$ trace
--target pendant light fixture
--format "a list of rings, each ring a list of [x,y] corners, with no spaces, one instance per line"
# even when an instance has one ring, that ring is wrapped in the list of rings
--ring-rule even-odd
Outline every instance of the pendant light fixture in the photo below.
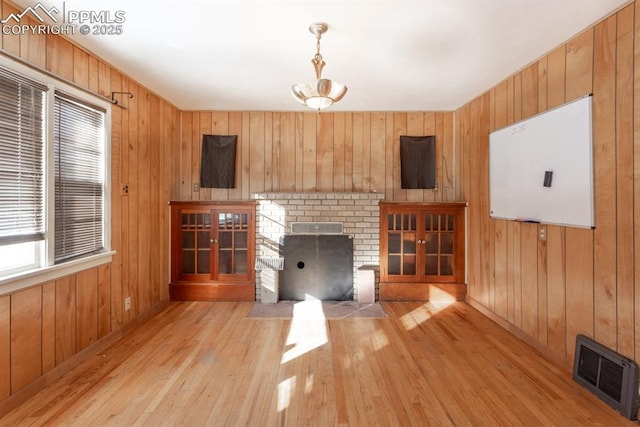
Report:
[[[316,81],[313,83],[299,83],[292,86],[292,93],[297,100],[308,107],[318,110],[324,109],[341,100],[347,92],[347,87],[329,79],[322,78],[321,74],[325,63],[320,52],[320,42],[321,36],[329,29],[326,23],[319,23],[314,23],[309,26],[309,31],[316,36],[317,44],[317,49],[316,53],[311,61],[314,67],[316,75]]]

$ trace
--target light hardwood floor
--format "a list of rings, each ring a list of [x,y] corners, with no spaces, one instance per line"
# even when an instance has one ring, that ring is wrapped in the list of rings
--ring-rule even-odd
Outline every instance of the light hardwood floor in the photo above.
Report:
[[[314,308],[296,311],[293,319],[247,319],[252,302],[173,302],[164,311],[104,349],[0,420],[0,425],[157,426],[199,425],[226,426],[335,426],[425,426],[429,425],[484,426],[538,426],[635,425],[574,383],[568,374],[541,358],[531,348],[463,302],[445,305],[411,302],[382,303],[390,317],[325,320],[313,316]]]

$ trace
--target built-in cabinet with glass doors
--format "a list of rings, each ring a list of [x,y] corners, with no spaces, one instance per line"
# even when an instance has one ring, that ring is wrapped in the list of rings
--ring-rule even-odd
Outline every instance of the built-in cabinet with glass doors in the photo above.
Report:
[[[255,246],[255,203],[220,204],[209,202],[171,202],[172,228],[172,248],[170,296],[171,300],[255,300],[255,277],[254,268]]]
[[[461,299],[466,288],[452,285],[464,285],[465,279],[464,255],[465,231],[465,203],[425,203],[381,202],[380,210],[380,299],[433,299],[436,294],[441,297],[447,293],[456,299]]]

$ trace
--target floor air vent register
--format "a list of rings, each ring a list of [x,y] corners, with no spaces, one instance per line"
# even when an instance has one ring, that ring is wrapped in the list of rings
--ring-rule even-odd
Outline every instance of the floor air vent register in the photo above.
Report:
[[[638,411],[640,403],[639,392],[638,365],[637,363],[583,335],[577,335],[576,340],[576,347],[573,371],[573,379],[630,420],[637,420]]]

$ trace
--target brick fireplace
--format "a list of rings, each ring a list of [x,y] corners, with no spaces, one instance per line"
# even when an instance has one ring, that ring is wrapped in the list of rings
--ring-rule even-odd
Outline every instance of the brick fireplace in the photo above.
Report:
[[[357,299],[359,270],[375,268],[379,265],[379,202],[384,199],[384,194],[378,193],[254,193],[251,198],[257,201],[256,246],[256,258],[280,256],[280,243],[283,236],[291,234],[291,224],[297,222],[320,223],[341,223],[343,227],[343,234],[353,237],[353,257],[354,299]],[[256,273],[256,301],[273,302],[278,299],[272,285],[277,271],[262,270]],[[378,284],[376,279],[375,289],[376,301]]]

